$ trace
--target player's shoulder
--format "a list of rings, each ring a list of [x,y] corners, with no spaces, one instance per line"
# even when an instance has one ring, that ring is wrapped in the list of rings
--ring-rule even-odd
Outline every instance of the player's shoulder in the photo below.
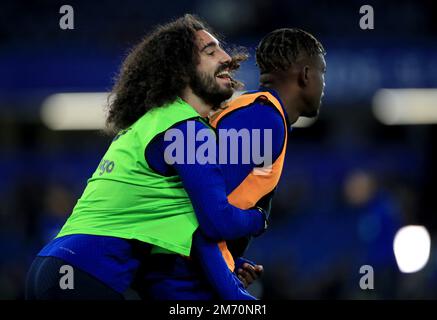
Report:
[[[234,117],[259,118],[263,118],[267,121],[268,120],[278,120],[282,121],[282,117],[280,112],[276,107],[272,95],[268,93],[270,92],[259,90],[252,91],[246,92],[239,97],[243,98],[248,95],[252,95],[249,103],[242,103],[240,107],[235,109],[229,113],[229,116]]]
[[[254,90],[243,92],[240,96],[236,97],[236,101],[239,97],[240,98],[244,99],[246,97],[250,97],[249,102],[250,100],[252,104],[255,103],[260,103],[266,105],[273,105],[279,102],[279,98],[275,92],[272,92],[268,90],[262,89],[257,89],[259,90]]]
[[[168,129],[177,129],[183,131],[192,130],[197,131],[205,128],[210,129],[209,125],[207,125],[207,120],[205,120],[200,117],[195,117],[197,118],[193,118],[182,121],[176,123],[171,127]]]
[[[265,99],[256,99],[251,103],[232,110],[232,111],[225,114],[218,123],[217,128],[246,128],[250,127],[262,129],[265,128],[270,128],[282,131],[284,126],[282,115],[272,103],[268,103]]]
[[[251,90],[243,93],[237,97],[233,98],[227,105],[231,108],[226,112],[225,108],[225,116],[232,114],[235,116],[248,113],[250,117],[254,111],[261,110],[267,113],[280,114],[279,110],[277,108],[279,102],[280,105],[279,99],[275,97],[275,95],[268,91],[264,90]]]

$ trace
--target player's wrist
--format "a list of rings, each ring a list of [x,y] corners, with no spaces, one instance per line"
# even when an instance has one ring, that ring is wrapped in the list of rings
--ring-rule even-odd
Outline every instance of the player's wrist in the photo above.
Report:
[[[268,215],[265,209],[261,208],[263,207],[256,206],[255,209],[259,211],[261,214],[263,222],[262,222],[263,224],[262,229],[254,236],[258,236],[260,235],[266,231],[269,225]]]

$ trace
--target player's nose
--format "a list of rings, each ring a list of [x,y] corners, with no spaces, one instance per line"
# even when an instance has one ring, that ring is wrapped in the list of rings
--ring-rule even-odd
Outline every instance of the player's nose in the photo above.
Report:
[[[225,63],[229,63],[233,60],[232,59],[228,53],[222,49],[221,50],[220,62],[224,64]]]

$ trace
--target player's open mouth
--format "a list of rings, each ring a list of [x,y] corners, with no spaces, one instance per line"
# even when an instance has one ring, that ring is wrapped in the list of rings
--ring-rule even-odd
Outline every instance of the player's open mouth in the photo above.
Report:
[[[232,80],[232,78],[230,72],[226,70],[222,71],[220,71],[220,72],[216,74],[216,77],[220,79],[225,80],[227,82],[231,82]]]

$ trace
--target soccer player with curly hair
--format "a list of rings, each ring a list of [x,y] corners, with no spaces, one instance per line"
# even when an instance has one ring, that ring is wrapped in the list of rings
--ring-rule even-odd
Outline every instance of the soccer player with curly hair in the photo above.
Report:
[[[186,162],[169,164],[165,157],[165,150],[171,143],[164,138],[167,131],[176,129],[188,136],[190,131],[213,130],[206,119],[211,110],[218,108],[222,102],[231,97],[238,83],[230,75],[246,57],[242,55],[230,56],[223,50],[218,40],[200,20],[191,15],[187,15],[170,23],[158,27],[141,41],[125,59],[113,90],[107,118],[108,126],[116,135],[65,224],[57,236],[41,250],[30,268],[26,285],[26,299],[125,299],[124,295],[132,285],[140,266],[147,266],[151,255],[178,256],[184,261],[191,261],[190,255],[198,237],[216,241],[229,240],[259,234],[265,230],[266,216],[262,209],[253,207],[243,210],[229,204],[223,175],[218,163],[194,164]],[[60,288],[60,270],[66,264],[74,269],[74,290]],[[230,285],[234,290],[232,297],[240,299],[253,299],[240,283],[234,282]],[[214,259],[202,260],[210,268],[214,268],[215,258],[221,258],[220,251]],[[215,298],[215,294],[200,298]],[[204,250],[195,251],[202,255]],[[232,282],[236,278],[226,278]]]

